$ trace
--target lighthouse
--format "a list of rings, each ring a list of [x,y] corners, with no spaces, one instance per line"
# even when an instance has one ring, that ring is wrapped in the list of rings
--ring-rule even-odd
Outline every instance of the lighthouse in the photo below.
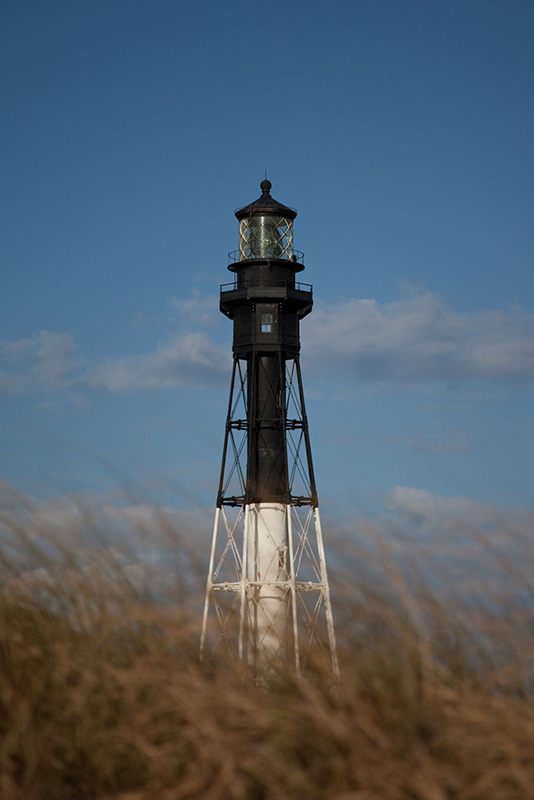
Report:
[[[233,656],[247,663],[258,680],[274,669],[290,665],[300,677],[313,659],[323,659],[336,674],[338,670],[333,618],[300,363],[300,323],[313,309],[313,287],[295,279],[304,269],[304,255],[293,247],[293,224],[298,212],[271,197],[271,182],[266,179],[260,183],[261,197],[234,212],[239,224],[239,248],[229,254],[229,269],[234,279],[220,287],[220,311],[233,322],[233,363],[201,634],[201,657],[222,647]]]

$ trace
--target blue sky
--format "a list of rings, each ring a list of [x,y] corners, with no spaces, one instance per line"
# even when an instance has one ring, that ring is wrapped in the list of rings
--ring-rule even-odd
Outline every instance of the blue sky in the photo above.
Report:
[[[218,285],[228,279],[226,253],[238,246],[234,209],[255,199],[266,168],[277,199],[298,209],[294,244],[306,253],[304,280],[314,283],[315,310],[302,324],[303,365],[320,499],[326,515],[334,520],[388,519],[420,531],[445,530],[447,518],[485,526],[503,518],[520,527],[533,517],[532,485],[534,344],[533,211],[534,161],[534,8],[531,2],[380,0],[372,2],[200,3],[124,0],[29,1],[4,5],[0,47],[3,124],[1,133],[2,201],[0,372],[0,471],[7,493],[14,489],[36,506],[86,496],[98,503],[120,503],[113,493],[120,486],[141,503],[188,513],[214,505],[229,380],[231,326],[217,311]]]

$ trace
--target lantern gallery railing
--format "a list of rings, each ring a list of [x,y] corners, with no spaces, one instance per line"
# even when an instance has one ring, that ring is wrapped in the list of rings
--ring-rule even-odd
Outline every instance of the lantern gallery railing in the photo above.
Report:
[[[305,292],[312,294],[313,290],[313,286],[307,283],[285,280],[276,280],[268,281],[263,279],[257,280],[250,280],[246,281],[237,279],[230,283],[225,283],[220,286],[221,293],[235,291],[241,289],[256,288],[260,287],[265,288],[283,288],[292,289]]]
[[[295,249],[292,249],[291,253],[285,252],[277,252],[275,255],[275,251],[268,255],[259,255],[252,251],[245,252],[242,250],[235,250],[228,253],[228,263],[231,264],[246,260],[254,260],[259,258],[278,259],[276,260],[292,261],[304,265],[304,253]]]

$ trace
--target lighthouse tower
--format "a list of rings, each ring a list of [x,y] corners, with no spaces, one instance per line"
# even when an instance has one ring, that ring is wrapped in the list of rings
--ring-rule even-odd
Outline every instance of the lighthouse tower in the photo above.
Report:
[[[250,666],[258,679],[277,666],[291,664],[300,676],[311,659],[324,657],[334,672],[338,671],[333,619],[299,359],[300,346],[299,321],[312,311],[312,285],[296,282],[296,274],[304,270],[303,254],[293,248],[293,222],[298,213],[271,197],[271,182],[261,181],[261,197],[235,212],[239,225],[239,249],[229,254],[233,282],[221,285],[220,311],[233,321],[233,365],[202,628],[201,656],[222,646]]]

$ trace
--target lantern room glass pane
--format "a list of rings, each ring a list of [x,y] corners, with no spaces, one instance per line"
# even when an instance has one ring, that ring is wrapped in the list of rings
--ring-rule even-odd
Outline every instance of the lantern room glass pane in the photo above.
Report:
[[[239,260],[245,260],[257,258],[271,258],[291,260],[293,253],[293,244],[292,221],[283,217],[262,215],[257,215],[241,220],[239,228]]]

